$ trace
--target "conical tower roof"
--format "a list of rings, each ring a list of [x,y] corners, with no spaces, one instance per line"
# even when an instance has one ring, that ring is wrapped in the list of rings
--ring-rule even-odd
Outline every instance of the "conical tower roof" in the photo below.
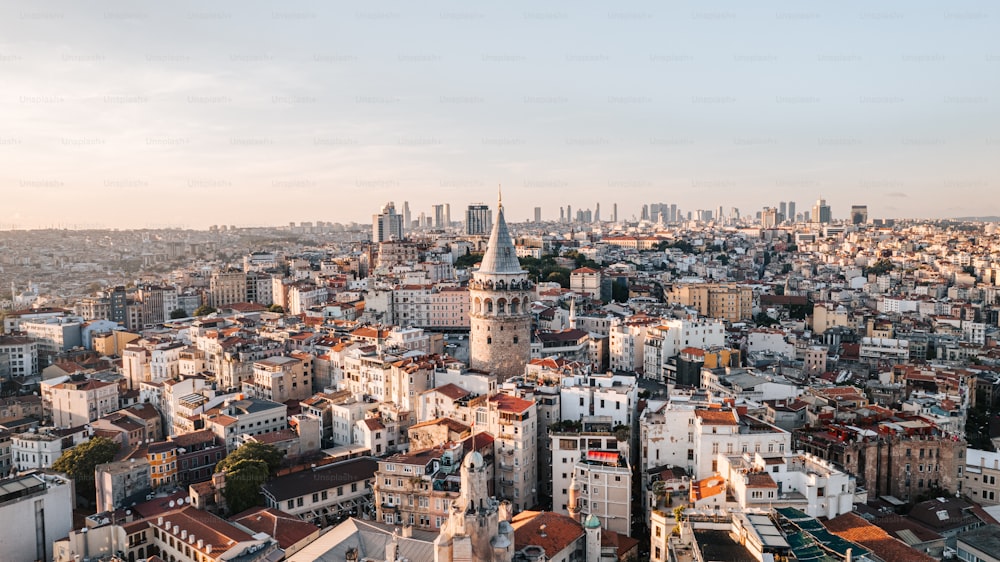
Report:
[[[510,236],[505,220],[502,200],[498,200],[498,215],[493,227],[488,243],[487,249],[478,272],[490,274],[497,273],[502,274],[519,273],[523,272],[516,254],[516,250]]]

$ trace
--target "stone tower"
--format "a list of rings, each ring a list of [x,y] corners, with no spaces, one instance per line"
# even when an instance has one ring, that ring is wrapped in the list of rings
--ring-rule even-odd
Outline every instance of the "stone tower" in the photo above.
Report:
[[[447,518],[441,527],[438,537],[434,540],[434,562],[512,562],[514,546],[514,530],[510,523],[511,515],[510,504],[488,496],[489,469],[480,453],[471,452],[465,456],[461,468],[461,487],[460,496],[451,502]]]
[[[494,373],[502,381],[512,376],[523,374],[524,368],[530,358],[531,317],[530,310],[532,284],[519,263],[505,220],[502,201],[498,201],[498,211],[480,268],[474,274],[469,284],[471,329],[470,336],[470,368]]]

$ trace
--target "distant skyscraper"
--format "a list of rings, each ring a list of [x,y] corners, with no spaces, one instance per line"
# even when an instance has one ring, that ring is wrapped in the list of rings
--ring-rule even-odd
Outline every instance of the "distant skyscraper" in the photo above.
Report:
[[[492,227],[492,212],[488,205],[482,204],[474,204],[468,206],[466,214],[466,234],[471,235],[485,235],[489,234]]]
[[[451,223],[450,207],[450,203],[446,203],[444,210],[444,227],[450,227]]]
[[[382,208],[380,213],[373,215],[373,233],[372,240],[377,243],[395,239],[398,240],[403,238],[403,216],[396,213],[393,202],[388,202]]]
[[[717,207],[715,218],[716,221],[721,223],[725,222],[724,219],[723,207],[721,205]]]
[[[593,214],[593,222],[600,222],[600,202],[596,203],[595,210]]]
[[[762,228],[774,228],[778,223],[778,209],[771,207],[765,207],[762,212],[761,219]]]
[[[796,205],[794,201],[789,201],[787,207],[787,220],[790,222],[796,222],[797,217],[796,216]]]
[[[824,224],[831,222],[831,211],[829,206],[827,205],[826,200],[821,198],[816,203],[813,208],[812,217],[813,222]]]
[[[536,223],[540,223],[541,221],[541,207],[535,207],[534,210],[534,222]]]
[[[411,214],[408,201],[404,201],[403,208],[403,229],[404,233],[408,230],[412,228],[412,223]]]
[[[613,203],[612,212],[612,217],[611,219],[613,223],[617,223],[618,221],[618,214],[617,203]]]
[[[567,205],[566,218],[568,223],[572,223],[573,221],[573,216],[572,209],[571,205]]]
[[[852,224],[856,225],[863,224],[867,223],[868,217],[867,205],[854,205],[851,209],[851,220]]]
[[[649,206],[644,204],[642,208],[641,215],[641,220],[646,221],[648,221],[650,218],[649,210]]]
[[[110,320],[119,324],[124,327],[128,326],[127,297],[125,286],[117,286],[109,292],[110,310]]]
[[[559,222],[562,223],[566,222],[565,219],[565,209],[564,207],[560,207],[560,217]]]
[[[782,222],[787,220],[788,216],[787,211],[787,202],[781,201],[778,208],[778,222]]]
[[[679,218],[677,210],[677,204],[671,204],[670,207],[669,222],[677,222]]]

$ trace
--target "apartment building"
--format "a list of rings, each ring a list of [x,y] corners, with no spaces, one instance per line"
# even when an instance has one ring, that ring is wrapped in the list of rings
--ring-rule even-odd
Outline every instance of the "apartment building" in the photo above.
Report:
[[[52,467],[53,463],[67,450],[89,440],[93,434],[93,430],[85,426],[79,426],[70,428],[59,429],[51,428],[32,429],[26,432],[12,435],[11,440],[11,456],[14,470],[21,471],[36,469],[47,469]]]
[[[753,292],[750,287],[729,283],[680,283],[674,285],[667,296],[668,302],[681,304],[696,309],[701,316],[717,319],[731,323],[741,322],[752,318],[753,302]]]
[[[210,278],[209,292],[210,304],[216,308],[236,303],[246,302],[247,294],[247,280],[245,272],[233,270],[234,271],[213,271]]]
[[[495,438],[495,448],[497,463],[495,490],[497,498],[510,500],[515,513],[533,507],[537,502],[537,452],[538,448],[537,425],[537,410],[535,401],[501,393],[490,397],[485,404],[486,420],[482,420],[483,408],[477,410],[477,425],[483,424]]]
[[[258,435],[287,429],[287,405],[255,398],[246,398],[238,400],[227,400],[221,407],[209,409],[202,416],[206,428],[224,442],[228,452],[235,450],[244,440],[243,435]]]
[[[628,460],[628,441],[620,441],[611,431],[610,420],[595,418],[583,422],[582,431],[555,431],[550,433],[552,456],[552,498],[553,511],[566,514],[578,521],[591,515],[597,516],[603,528],[627,535],[631,530],[632,488],[632,472]]]
[[[6,356],[11,377],[20,378],[39,374],[38,343],[29,338],[17,336],[0,336],[0,357]]]
[[[361,457],[324,465],[272,478],[261,487],[266,506],[294,515],[304,520],[324,524],[327,518],[366,512],[372,506],[372,492],[379,463],[371,457]]]
[[[478,433],[460,443],[447,443],[434,448],[393,455],[378,461],[378,470],[375,475],[374,492],[377,520],[385,523],[411,525],[416,529],[438,532],[448,517],[452,502],[460,496],[462,481],[460,475],[461,463],[467,453],[477,451],[482,455],[488,477],[487,484],[492,491],[494,471],[493,453],[494,439],[487,433]]]
[[[312,373],[310,368],[307,372],[304,368],[303,361],[295,357],[285,356],[273,356],[253,363],[253,380],[243,382],[243,392],[248,396],[282,403],[291,400],[303,400],[312,395]]]
[[[119,409],[119,388],[117,384],[93,379],[88,379],[80,381],[68,381],[54,386],[50,389],[51,405],[51,412],[53,423],[56,427],[72,427],[86,424]]]
[[[9,560],[49,560],[53,558],[53,542],[71,531],[73,527],[73,509],[75,502],[73,481],[61,475],[38,472],[31,472],[0,481],[0,519],[3,523],[3,558]]]
[[[961,489],[962,493],[980,505],[987,506],[1000,505],[1000,453],[969,448],[966,452]]]

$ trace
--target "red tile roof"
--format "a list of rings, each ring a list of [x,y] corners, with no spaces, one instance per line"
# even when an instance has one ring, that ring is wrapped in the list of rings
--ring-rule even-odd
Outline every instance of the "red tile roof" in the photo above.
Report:
[[[568,516],[552,512],[522,511],[513,517],[511,524],[514,529],[515,549],[519,550],[530,545],[538,546],[544,549],[547,559],[552,559],[568,546],[584,535],[584,530],[580,524]]]
[[[492,402],[496,403],[498,410],[507,412],[520,413],[525,411],[535,404],[534,401],[528,400],[505,394],[498,394],[488,399]]]
[[[735,412],[732,410],[703,409],[701,410],[696,410],[695,415],[701,419],[701,423],[705,425],[738,425],[738,421]]]
[[[231,520],[250,529],[256,533],[263,532],[276,539],[281,547],[286,550],[314,534],[319,534],[319,529],[315,526],[305,522],[290,514],[272,508],[254,507],[232,517]]]
[[[930,562],[936,559],[917,550],[894,538],[881,528],[852,513],[845,513],[823,523],[830,532],[846,540],[858,543],[869,549],[884,560],[914,562]]]

